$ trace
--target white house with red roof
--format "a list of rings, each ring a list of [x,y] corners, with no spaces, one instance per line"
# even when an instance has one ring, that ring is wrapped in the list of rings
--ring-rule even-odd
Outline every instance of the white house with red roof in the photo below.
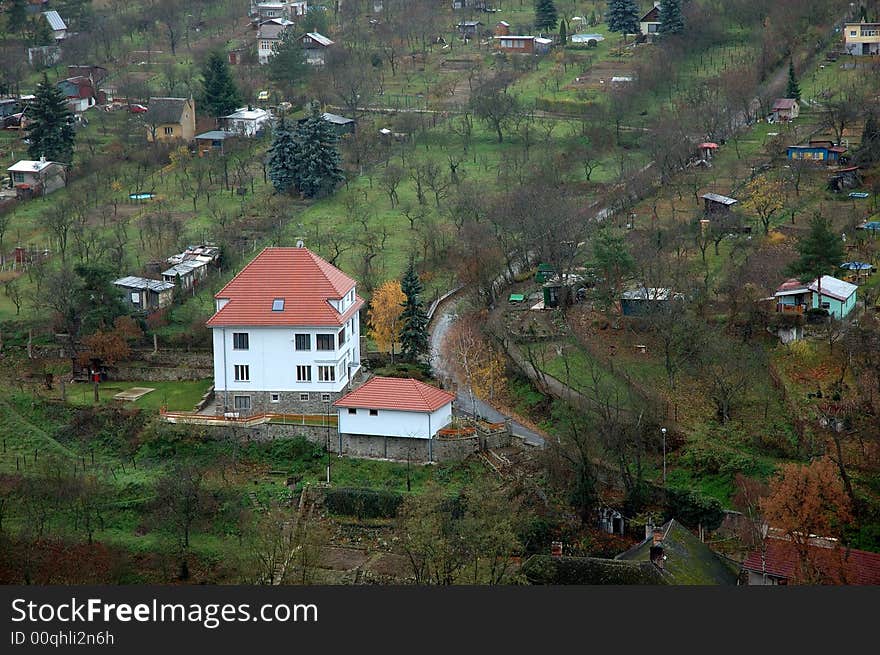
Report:
[[[396,437],[418,439],[431,439],[436,436],[438,431],[451,423],[454,394],[411,378],[372,377],[367,382],[333,403],[338,410],[338,429],[341,434],[383,437]]]
[[[249,414],[260,412],[308,413],[327,412],[353,381],[361,368],[359,311],[365,302],[356,294],[356,281],[305,247],[271,247],[265,249],[215,295],[216,311],[206,324],[213,330],[214,381],[215,394],[222,411]]]

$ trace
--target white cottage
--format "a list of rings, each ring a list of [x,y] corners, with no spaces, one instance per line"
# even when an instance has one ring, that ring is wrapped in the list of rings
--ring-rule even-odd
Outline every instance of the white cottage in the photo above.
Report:
[[[228,132],[249,138],[257,136],[267,129],[271,125],[272,115],[267,110],[257,107],[248,106],[239,108],[231,114],[221,117],[219,120],[224,129]]]
[[[420,439],[431,439],[452,421],[452,405],[455,395],[411,378],[374,377],[333,404],[338,410],[339,434],[384,437],[394,437]]]
[[[207,324],[213,331],[214,385],[219,404],[224,412],[251,412],[329,413],[332,403],[341,397],[361,368],[359,311],[364,301],[356,295],[356,282],[307,248],[271,247],[265,249],[215,295],[216,311]]]

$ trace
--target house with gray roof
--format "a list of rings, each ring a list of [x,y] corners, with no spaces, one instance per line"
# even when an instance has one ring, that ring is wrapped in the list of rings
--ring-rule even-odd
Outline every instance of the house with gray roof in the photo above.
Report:
[[[147,141],[152,142],[163,142],[182,141],[188,143],[194,140],[196,123],[195,116],[195,104],[193,98],[153,97],[149,100],[147,112],[141,115],[147,127]]]
[[[165,281],[135,276],[128,276],[114,280],[113,285],[123,293],[123,300],[127,306],[136,311],[152,312],[164,308],[171,304],[175,285]]]
[[[67,36],[67,27],[64,21],[59,14],[58,11],[53,10],[51,11],[42,12],[42,13],[48,23],[51,30],[56,41],[64,40]]]

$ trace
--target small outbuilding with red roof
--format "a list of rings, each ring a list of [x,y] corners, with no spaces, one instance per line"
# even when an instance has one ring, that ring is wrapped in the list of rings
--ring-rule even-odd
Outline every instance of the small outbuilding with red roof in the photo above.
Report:
[[[340,434],[380,437],[394,437],[412,439],[431,439],[452,421],[452,406],[455,396],[451,393],[412,378],[371,377],[367,382],[333,403],[338,410],[338,424]]]

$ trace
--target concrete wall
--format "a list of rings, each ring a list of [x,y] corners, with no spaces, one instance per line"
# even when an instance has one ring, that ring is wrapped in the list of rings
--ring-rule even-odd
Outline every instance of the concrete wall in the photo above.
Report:
[[[377,409],[375,415],[371,414],[371,410],[363,408],[340,408],[338,412],[340,431],[349,434],[359,434],[367,436],[386,436],[406,438],[426,439],[435,435],[437,431],[450,423],[452,419],[452,402],[431,413]]]

